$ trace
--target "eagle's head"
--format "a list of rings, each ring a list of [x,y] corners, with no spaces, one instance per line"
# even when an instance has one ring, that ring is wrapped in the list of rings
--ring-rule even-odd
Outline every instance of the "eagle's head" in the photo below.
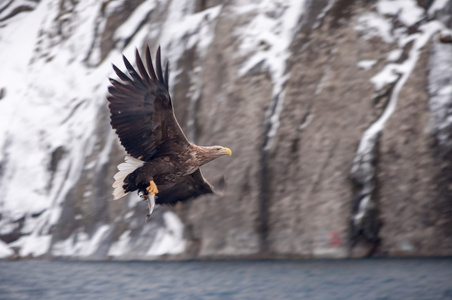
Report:
[[[232,152],[229,148],[221,146],[198,146],[196,156],[201,165],[202,165],[215,159],[222,156],[227,155],[231,156]]]
[[[211,148],[211,154],[217,157],[214,158],[216,158],[224,155],[228,155],[230,156],[232,155],[232,151],[229,148],[220,146],[212,146],[207,148]]]

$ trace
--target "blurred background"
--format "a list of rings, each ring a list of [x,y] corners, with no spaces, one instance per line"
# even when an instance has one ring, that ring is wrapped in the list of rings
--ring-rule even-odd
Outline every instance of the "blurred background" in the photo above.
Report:
[[[152,259],[263,258],[318,258],[426,256],[451,256],[452,249],[452,0],[264,0],[260,1],[220,0],[104,0],[1,0],[0,8],[0,258]],[[114,172],[126,155],[110,125],[106,97],[109,77],[115,78],[111,62],[123,69],[122,52],[133,62],[135,47],[141,52],[148,44],[153,54],[161,44],[163,57],[170,61],[170,88],[178,120],[191,141],[201,145],[223,145],[232,149],[233,157],[214,161],[203,168],[204,175],[211,182],[225,176],[228,188],[224,196],[206,196],[171,207],[157,207],[149,222],[145,223],[146,205],[135,193],[115,202],[111,195]]]

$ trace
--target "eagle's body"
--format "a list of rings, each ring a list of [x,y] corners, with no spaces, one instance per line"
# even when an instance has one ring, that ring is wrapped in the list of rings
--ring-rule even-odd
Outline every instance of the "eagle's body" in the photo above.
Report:
[[[202,155],[203,152],[198,150],[198,146],[191,144],[181,148],[182,151],[174,155],[168,155],[155,158],[143,164],[143,166],[137,169],[126,177],[124,188],[125,192],[137,190],[144,191],[149,185],[149,178],[152,177],[159,190],[165,190],[170,188],[182,180],[183,177],[193,174],[202,165],[217,157],[206,157]]]
[[[130,192],[135,191],[141,192],[145,197],[155,199],[154,195],[158,193],[156,204],[174,203],[192,198],[203,194],[215,192],[213,186],[204,179],[199,168],[206,163],[223,155],[231,155],[230,149],[220,146],[202,147],[189,142],[180,127],[175,117],[171,99],[168,90],[168,63],[166,63],[164,74],[161,67],[160,48],[158,49],[156,59],[156,69],[154,69],[150,53],[149,46],[146,50],[146,69],[137,51],[136,56],[137,72],[124,56],[124,61],[130,77],[126,75],[113,65],[115,71],[121,81],[110,79],[109,96],[107,97],[111,114],[111,124],[128,154],[124,162],[118,166],[119,171],[115,176],[114,190],[113,194],[116,200]]]

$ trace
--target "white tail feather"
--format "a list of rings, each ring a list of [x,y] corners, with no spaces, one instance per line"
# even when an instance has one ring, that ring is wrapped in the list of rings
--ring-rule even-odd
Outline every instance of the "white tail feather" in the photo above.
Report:
[[[115,182],[114,182],[112,186],[114,189],[113,193],[114,199],[115,200],[119,199],[123,197],[128,194],[123,190],[124,181],[127,176],[138,168],[142,166],[143,166],[144,162],[138,159],[136,159],[130,156],[126,156],[125,158],[125,162],[118,165],[117,169],[118,167],[119,172],[114,175]]]

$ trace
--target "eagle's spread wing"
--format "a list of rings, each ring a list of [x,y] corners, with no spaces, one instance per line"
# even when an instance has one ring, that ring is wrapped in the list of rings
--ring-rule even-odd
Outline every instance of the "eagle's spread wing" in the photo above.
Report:
[[[111,114],[111,125],[115,130],[123,146],[130,155],[141,160],[148,161],[154,157],[168,154],[168,152],[177,151],[179,145],[189,143],[175,117],[171,100],[168,89],[168,62],[166,62],[164,72],[162,71],[160,49],[158,48],[156,56],[156,69],[154,69],[148,46],[146,52],[146,68],[137,50],[136,57],[137,72],[127,59],[123,56],[124,63],[130,76],[126,75],[113,64],[114,70],[121,80],[109,79],[112,85],[108,89],[110,95],[107,97]]]
[[[199,169],[192,174],[185,176],[182,181],[170,188],[159,193],[156,202],[158,204],[173,204],[180,201],[184,201],[192,199],[204,194],[214,193],[219,194],[223,194],[225,187],[225,183],[224,178],[221,178],[219,182],[213,187],[203,176],[200,169]]]

